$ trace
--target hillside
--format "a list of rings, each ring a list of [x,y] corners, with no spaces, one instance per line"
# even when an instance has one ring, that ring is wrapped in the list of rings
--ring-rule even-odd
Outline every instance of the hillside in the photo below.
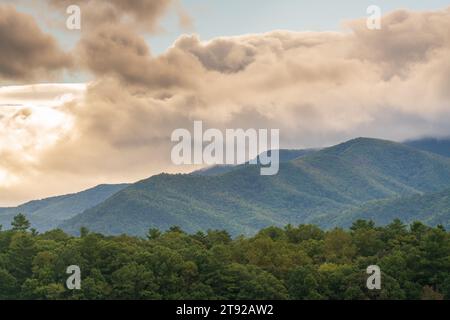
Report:
[[[242,166],[240,165],[215,165],[195,171],[191,173],[193,174],[208,176],[212,176],[222,174],[232,171]],[[314,149],[301,149],[297,150],[283,149],[279,149],[279,162],[287,162],[297,158],[302,157],[317,150]],[[258,164],[259,163],[259,159],[262,155],[266,155],[268,153],[266,151],[257,157]],[[269,153],[270,155],[270,150]]]
[[[163,174],[138,182],[119,192],[102,203],[63,223],[60,227],[75,234],[81,226],[88,226],[91,230],[109,234],[125,233],[142,236],[151,227],[166,229],[174,225],[182,226],[188,232],[210,229],[225,229],[234,234],[251,234],[268,225],[314,223],[324,226],[330,226],[330,219],[340,212],[351,210],[369,201],[418,194],[437,192],[450,187],[450,159],[418,150],[402,144],[375,139],[359,138],[339,145],[309,154],[281,164],[279,174],[274,176],[260,176],[258,166],[244,165],[230,172],[216,176],[186,175],[173,175]]]
[[[40,231],[48,230],[55,227],[65,220],[69,219],[102,202],[112,195],[128,186],[128,184],[119,184],[115,185],[100,185],[90,189],[77,193],[37,200],[29,202],[14,208],[4,208],[0,209],[0,224],[5,228],[9,228],[11,220],[16,214],[21,213],[25,214],[35,228]]]
[[[340,214],[330,221],[332,225],[339,225],[347,227],[351,225],[356,219],[364,219],[371,220],[378,224],[385,225],[391,222],[392,220],[401,216],[402,221],[409,223],[416,221],[420,221],[431,226],[442,225],[450,229],[450,188],[441,192],[410,196],[392,199],[374,201],[366,204],[360,207]]]
[[[433,153],[441,155],[446,157],[450,157],[450,138],[444,138],[440,139],[436,138],[425,138],[423,139],[407,141],[406,140],[405,144],[415,148]]]

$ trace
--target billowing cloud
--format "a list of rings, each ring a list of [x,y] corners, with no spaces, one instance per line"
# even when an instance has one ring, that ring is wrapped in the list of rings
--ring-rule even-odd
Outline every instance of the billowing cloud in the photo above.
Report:
[[[159,20],[175,1],[173,0],[135,0],[131,1],[127,0],[97,0],[93,1],[89,0],[47,0],[52,6],[60,9],[64,12],[69,5],[76,5],[80,6],[83,15],[83,24],[86,23],[86,29],[91,29],[106,24],[111,25],[124,24],[128,24],[132,26],[137,27],[144,31],[151,32],[157,31]],[[189,19],[183,10],[179,9],[180,18],[180,22],[184,24],[188,24]]]
[[[202,44],[197,36],[184,36],[175,43],[176,47],[182,50],[190,53],[197,57],[204,67],[209,70],[213,70],[224,73],[232,73],[241,71],[254,60],[257,50],[252,46],[237,42],[230,39],[216,39],[206,44]]]
[[[46,195],[74,191],[97,183],[131,181],[163,171],[187,171],[191,168],[174,167],[170,160],[170,135],[175,128],[191,128],[193,120],[202,120],[208,128],[280,128],[282,147],[294,148],[330,145],[359,135],[398,140],[425,135],[450,135],[450,97],[448,85],[450,81],[450,9],[431,12],[396,11],[384,17],[381,30],[367,30],[365,20],[349,21],[347,32],[303,32],[281,31],[233,37],[221,37],[204,43],[197,36],[182,36],[163,55],[153,56],[139,30],[129,25],[101,26],[83,36],[77,48],[82,65],[97,78],[88,87],[83,100],[67,103],[57,109],[70,119],[70,129],[59,131],[58,137],[34,154],[32,168],[14,160],[14,153],[2,158],[0,169],[7,172],[11,182],[8,187],[0,187],[0,203],[25,196],[20,192],[27,186],[30,194]],[[28,119],[28,112],[24,111],[7,119]],[[45,187],[32,188],[44,176],[48,178]],[[27,156],[27,150],[20,152],[21,157]],[[27,132],[32,127],[22,126]]]
[[[450,35],[448,31],[449,21],[449,9],[438,12],[412,12],[404,10],[398,10],[384,17],[383,22],[383,28],[381,32],[374,32],[365,27],[364,20],[351,21],[346,24],[352,29],[355,39],[353,49],[353,54],[356,59],[364,58],[382,67],[386,77],[401,76],[407,76],[411,74],[411,67],[422,64],[427,61],[433,61],[433,55],[441,53],[443,49],[449,49]]]
[[[0,81],[5,80],[14,82],[24,80],[36,80],[39,76],[39,80],[44,80],[54,76],[55,73],[71,66],[71,61],[70,56],[61,50],[53,37],[42,32],[32,16],[18,12],[12,5],[0,5]]]
[[[188,76],[182,76],[179,72],[181,68],[188,69],[186,65],[180,65],[180,62],[169,57],[161,57],[153,59],[146,43],[142,37],[126,27],[120,26],[107,26],[96,29],[82,38],[78,47],[79,59],[82,65],[99,78],[104,77],[112,76],[120,78],[125,85],[142,85],[146,87],[164,87],[181,86],[183,83],[187,85],[187,80]]]
[[[58,8],[61,12],[65,12],[66,8],[71,5],[79,5],[81,9],[82,21],[80,40],[74,51],[78,65],[83,71],[87,70],[98,78],[113,76],[121,79],[125,85],[142,85],[146,87],[171,86],[178,86],[186,85],[189,81],[188,77],[180,77],[179,71],[182,66],[185,70],[187,65],[179,66],[183,61],[178,61],[167,56],[153,59],[145,37],[159,31],[161,18],[172,8],[179,17],[181,27],[187,27],[192,24],[190,18],[178,0],[100,0],[96,1],[82,0],[48,0],[51,7]]]

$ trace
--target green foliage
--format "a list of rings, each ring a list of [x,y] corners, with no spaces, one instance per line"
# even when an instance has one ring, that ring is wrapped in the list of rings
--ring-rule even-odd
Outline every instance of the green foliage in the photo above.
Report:
[[[147,237],[149,240],[153,240],[157,239],[161,236],[161,232],[158,229],[154,228],[150,228],[148,232]]]
[[[450,220],[449,216],[450,204],[450,189],[446,188],[445,190],[437,192],[421,194],[370,201],[360,206],[344,212],[333,219],[334,223],[338,225],[349,225],[352,220],[359,219],[370,219],[379,224],[386,224],[394,219],[399,217],[399,213],[401,213],[402,220],[406,222],[421,221],[434,226],[441,224],[450,228]]]
[[[39,234],[33,234],[21,218],[16,230],[0,231],[0,299],[362,299],[450,299],[450,234],[441,227],[432,228],[417,222],[407,226],[397,219],[385,227],[378,227],[372,221],[356,220],[349,230],[339,229],[324,231],[313,225],[286,226],[285,228],[269,227],[248,238],[241,236],[233,239],[226,231],[214,230],[189,234],[178,227],[173,227],[164,232],[151,228],[146,239],[122,235],[108,237],[84,230],[81,237],[70,236],[58,229]],[[379,265],[382,271],[382,289],[371,291],[366,288],[366,267],[373,264]],[[82,279],[81,290],[70,291],[64,286],[67,278],[66,268],[71,265],[80,265]]]
[[[20,213],[21,214],[15,215],[11,224],[12,228],[12,230],[17,231],[25,231],[30,228],[30,223],[24,215]]]

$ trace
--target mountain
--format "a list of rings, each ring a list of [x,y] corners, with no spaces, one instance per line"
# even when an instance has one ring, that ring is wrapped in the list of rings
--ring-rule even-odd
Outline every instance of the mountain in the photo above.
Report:
[[[280,149],[279,151],[278,149],[279,155],[279,161],[282,162],[286,162],[303,157],[314,152],[318,151],[320,149]],[[269,150],[268,152],[264,152],[257,157],[257,162],[260,163],[260,157],[263,156],[271,155],[271,151]]]
[[[58,226],[64,220],[71,218],[96,205],[104,201],[112,195],[130,185],[128,184],[119,184],[115,185],[100,185],[90,189],[77,193],[37,200],[29,202],[14,208],[0,208],[0,223],[5,228],[9,227],[13,217],[19,213],[23,213],[30,221],[33,227],[40,231],[45,231]]]
[[[350,226],[354,220],[360,219],[371,220],[380,225],[389,224],[392,220],[401,216],[403,222],[408,223],[415,221],[420,221],[426,224],[435,226],[440,224],[448,228],[450,225],[450,189],[435,193],[429,193],[421,195],[416,195],[399,198],[374,201],[367,203],[359,208],[353,209],[347,212],[342,213],[333,219],[332,224],[344,226]]]
[[[238,167],[235,165],[214,165],[194,171],[190,174],[196,175],[209,176],[213,176],[223,174],[232,171]]]
[[[321,226],[331,227],[337,214],[357,208],[370,201],[431,193],[450,188],[450,159],[416,149],[403,144],[376,139],[358,138],[336,146],[313,152],[286,162],[281,162],[279,173],[274,176],[261,176],[258,165],[242,165],[229,172],[215,176],[162,174],[136,183],[115,194],[107,200],[61,224],[62,229],[75,234],[81,226],[86,226],[92,230],[108,234],[126,233],[136,235],[144,235],[150,226],[165,229],[177,225],[190,232],[209,229],[225,229],[234,234],[251,234],[266,226],[305,223],[315,223]]]
[[[425,139],[407,141],[404,143],[412,147],[422,150],[441,155],[446,157],[450,157],[450,138],[423,138]]]
[[[192,174],[202,175],[207,176],[212,176],[226,173],[232,171],[241,166],[242,165],[214,165],[209,167],[208,167],[192,172]],[[298,150],[280,149],[279,152],[279,162],[285,162],[307,155],[317,150],[315,149],[302,149]],[[259,154],[257,158],[258,164],[260,161],[260,157],[264,155],[265,156],[269,154],[270,157],[270,151]]]

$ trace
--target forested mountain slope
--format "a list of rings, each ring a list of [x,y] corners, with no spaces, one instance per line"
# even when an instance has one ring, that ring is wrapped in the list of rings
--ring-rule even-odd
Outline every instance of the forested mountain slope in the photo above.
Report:
[[[225,229],[234,234],[251,234],[261,228],[271,225],[314,223],[329,227],[335,219],[336,214],[354,209],[368,201],[436,192],[450,188],[450,159],[418,150],[400,143],[374,139],[359,138],[282,163],[278,174],[274,176],[261,176],[259,166],[245,165],[227,173],[216,176],[182,175],[161,174],[136,183],[117,193],[102,203],[60,225],[67,231],[76,233],[82,225],[94,230],[108,234],[126,233],[136,235],[144,235],[150,227],[165,229],[177,224],[190,232],[209,229]],[[399,219],[404,214],[399,212]]]

